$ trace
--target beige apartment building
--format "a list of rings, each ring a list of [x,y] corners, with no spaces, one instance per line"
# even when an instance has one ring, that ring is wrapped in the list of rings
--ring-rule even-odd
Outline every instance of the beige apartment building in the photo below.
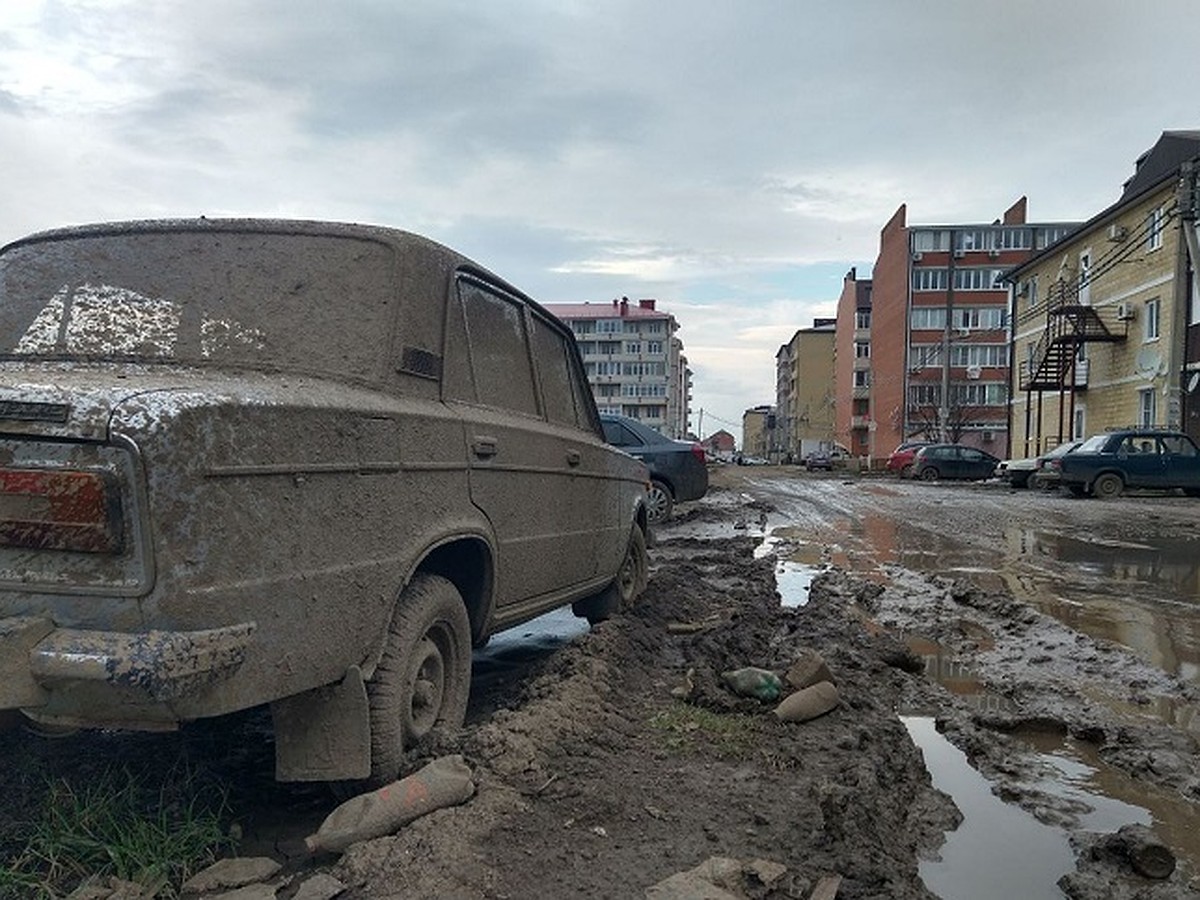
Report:
[[[742,430],[742,456],[769,459],[776,443],[775,434],[777,418],[775,408],[769,405],[762,405],[747,410],[743,413]]]
[[[828,449],[834,442],[834,344],[837,319],[819,317],[810,328],[797,330],[789,342],[781,346],[776,356],[776,411],[775,440],[769,457],[771,461],[798,462],[808,453],[819,448]]]
[[[1196,303],[1196,171],[1200,166],[1200,131],[1165,132],[1154,146],[1139,158],[1117,201],[1007,275],[1012,285],[1012,373],[1010,415],[1011,456],[1033,456],[1069,439],[1085,437],[1112,428],[1156,425],[1182,429],[1200,439],[1200,304]]]

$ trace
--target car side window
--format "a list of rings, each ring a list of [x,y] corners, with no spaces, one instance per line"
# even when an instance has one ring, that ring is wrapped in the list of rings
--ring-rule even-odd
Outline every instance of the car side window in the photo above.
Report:
[[[606,442],[618,447],[631,446],[640,446],[643,442],[627,428],[618,422],[606,421],[602,423]]]
[[[1180,435],[1164,436],[1161,440],[1165,453],[1173,455],[1188,457],[1195,457],[1198,455],[1196,446],[1191,441]]]
[[[971,448],[965,448],[961,450],[962,458],[967,461],[975,462],[983,460],[983,454],[978,450]]]
[[[491,291],[479,283],[465,279],[459,281],[459,294],[465,317],[473,378],[478,402],[490,406],[509,409],[533,415],[538,413],[535,387],[527,344],[524,307],[516,302]]]
[[[563,337],[553,329],[551,325],[535,314],[532,318],[532,345],[541,384],[546,416],[550,422],[573,426],[580,424],[575,395],[572,388],[568,351]]]

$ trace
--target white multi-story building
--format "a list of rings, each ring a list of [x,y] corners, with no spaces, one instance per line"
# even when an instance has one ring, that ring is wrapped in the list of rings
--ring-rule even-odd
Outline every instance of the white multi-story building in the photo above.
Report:
[[[638,419],[670,438],[687,438],[692,384],[692,373],[682,352],[683,346],[676,334],[679,325],[673,315],[657,309],[655,299],[642,299],[633,304],[626,298],[605,303],[544,304],[548,310],[569,325],[574,334],[597,405],[602,413],[615,413]]]

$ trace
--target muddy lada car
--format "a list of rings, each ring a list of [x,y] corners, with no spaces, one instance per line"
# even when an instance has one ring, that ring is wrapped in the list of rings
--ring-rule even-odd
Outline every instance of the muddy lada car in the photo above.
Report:
[[[400,768],[405,749],[464,720],[472,649],[493,633],[565,604],[595,622],[636,599],[646,580],[646,469],[606,443],[570,332],[522,293],[442,245],[393,229],[320,223],[200,220],[90,226],[37,234],[0,249],[0,706],[49,724],[155,730],[269,703],[275,730],[277,775],[281,780],[391,779]]]

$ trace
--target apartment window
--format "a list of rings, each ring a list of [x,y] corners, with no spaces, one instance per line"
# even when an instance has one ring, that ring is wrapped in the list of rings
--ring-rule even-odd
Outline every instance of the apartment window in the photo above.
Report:
[[[951,365],[962,367],[971,366],[990,367],[998,367],[1007,365],[1007,345],[999,344],[978,344],[972,343],[953,346],[951,350]]]
[[[1072,434],[1072,438],[1076,440],[1082,440],[1085,436],[1085,409],[1077,407],[1074,414],[1074,421]]]
[[[976,329],[991,330],[1003,328],[1005,324],[1006,310],[1002,307],[955,307],[953,320],[955,327],[965,329]]]
[[[857,388],[870,387],[870,374],[869,370],[856,370],[853,374],[853,386]]]
[[[855,341],[854,346],[855,358],[870,358],[870,343],[863,341]]]
[[[945,230],[917,230],[912,233],[912,250],[920,252],[945,251],[949,249],[949,232]]]
[[[1002,282],[1005,270],[1000,268],[961,268],[954,271],[954,284],[956,289],[969,291],[998,290],[1003,289]]]
[[[658,340],[647,341],[647,354],[663,354],[663,342]]]
[[[1032,234],[1029,228],[1003,228],[995,233],[995,245],[996,249],[1013,250],[1019,250],[1030,249],[1032,242]]]
[[[1160,299],[1156,297],[1146,301],[1144,308],[1144,341],[1148,342],[1156,340],[1160,337]]]
[[[614,376],[620,374],[621,364],[617,362],[601,362],[595,363],[595,374],[599,376]]]
[[[871,314],[870,310],[857,310],[855,320],[855,329],[869,329],[871,325]]]
[[[974,383],[954,384],[951,389],[951,401],[956,406],[1000,406],[1006,403],[1006,385],[1000,382],[986,383]]]
[[[1157,250],[1162,246],[1165,215],[1164,208],[1160,206],[1150,212],[1147,218],[1147,237],[1146,242],[1147,250]]]
[[[625,353],[635,355],[641,353],[641,342],[627,342],[625,346]]]
[[[623,322],[619,319],[607,319],[596,321],[596,332],[611,334],[621,332],[623,328]]]
[[[913,307],[910,314],[910,325],[913,330],[944,330],[946,321],[946,311],[944,307]]]
[[[592,321],[576,321],[572,323],[572,330],[577,334],[592,334],[595,330],[595,323]]]
[[[1035,236],[1035,249],[1041,250],[1053,244],[1065,236],[1069,232],[1069,228],[1062,226],[1050,226],[1037,229]]]
[[[912,273],[912,290],[917,291],[943,291],[947,289],[948,281],[948,271],[943,268],[913,268]]]
[[[1038,302],[1038,277],[1035,275],[1026,282],[1028,306],[1032,308],[1036,306]]]
[[[941,391],[940,384],[918,384],[909,386],[909,403],[911,407],[934,406],[940,406]]]
[[[1138,391],[1139,403],[1138,424],[1142,427],[1154,427],[1157,418],[1156,391],[1152,388]]]
[[[664,323],[660,320],[654,320],[645,324],[645,332],[653,334],[661,334],[664,329]]]

